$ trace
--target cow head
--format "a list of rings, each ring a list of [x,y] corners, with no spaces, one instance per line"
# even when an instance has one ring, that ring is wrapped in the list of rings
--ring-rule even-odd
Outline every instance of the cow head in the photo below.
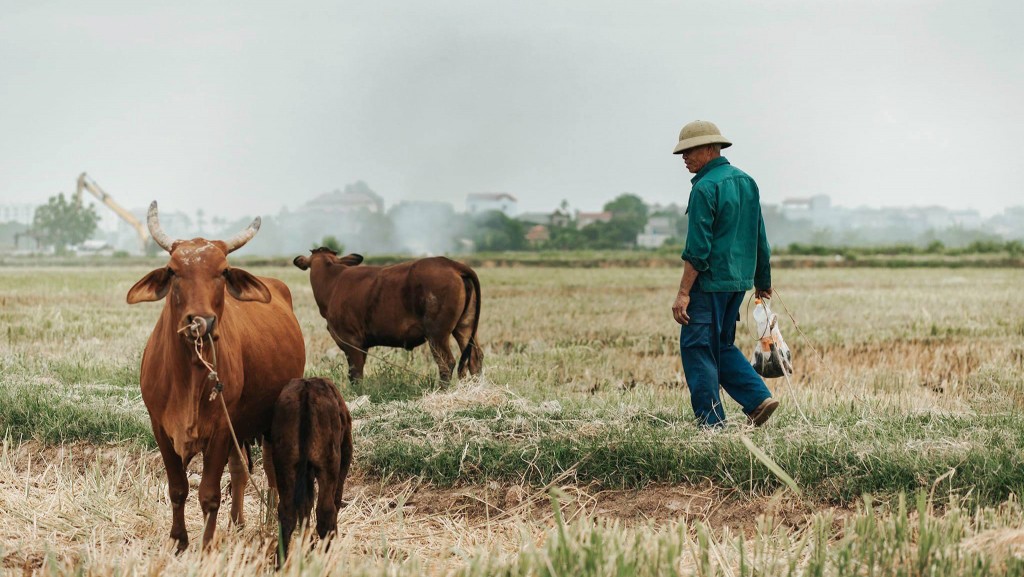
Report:
[[[167,297],[172,316],[179,328],[191,327],[186,336],[197,339],[214,332],[217,320],[223,313],[225,292],[238,300],[268,303],[272,297],[269,290],[259,279],[244,270],[230,267],[227,262],[227,255],[247,243],[257,232],[261,222],[259,216],[244,230],[226,241],[197,238],[190,240],[171,239],[159,225],[156,200],[149,206],[148,225],[154,242],[171,255],[167,266],[152,271],[135,284],[126,295],[128,304],[157,301]]]
[[[310,256],[300,255],[293,260],[293,264],[301,270],[307,270],[316,264],[327,265],[354,266],[359,265],[363,260],[363,256],[355,253],[338,258],[338,253],[326,247],[320,247],[311,251]]]

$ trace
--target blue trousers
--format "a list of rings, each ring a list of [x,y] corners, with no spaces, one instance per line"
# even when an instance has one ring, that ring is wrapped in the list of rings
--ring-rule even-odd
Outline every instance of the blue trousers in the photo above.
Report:
[[[719,391],[720,385],[742,408],[744,413],[749,414],[771,395],[763,380],[754,370],[749,361],[735,345],[736,322],[745,292],[703,292],[696,283],[691,290],[691,301],[686,309],[691,321],[680,329],[680,354],[694,412],[699,424],[710,427],[719,426],[725,419]]]

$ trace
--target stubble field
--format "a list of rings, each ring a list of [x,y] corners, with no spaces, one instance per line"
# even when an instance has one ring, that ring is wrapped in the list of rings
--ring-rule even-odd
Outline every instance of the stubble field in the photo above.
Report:
[[[1024,319],[1020,303],[1024,272],[1018,269],[848,269],[775,271],[780,297],[799,322],[799,331],[776,302],[797,368],[791,385],[780,379],[768,383],[783,405],[764,429],[749,430],[739,417],[721,432],[700,432],[694,424],[677,354],[678,332],[669,309],[678,279],[678,269],[523,268],[480,269],[484,305],[479,338],[485,352],[485,376],[438,389],[428,353],[377,349],[362,384],[346,383],[346,363],[323,327],[304,273],[292,268],[250,268],[253,273],[281,278],[291,287],[307,347],[307,375],[331,376],[339,384],[356,420],[354,465],[334,544],[294,556],[284,568],[286,574],[443,575],[754,575],[1023,574],[1024,524],[1017,498],[1024,486]],[[248,574],[273,572],[277,525],[256,494],[266,483],[259,468],[249,490],[246,527],[229,526],[225,496],[215,550],[203,556],[198,550],[201,518],[194,490],[185,506],[192,547],[176,557],[167,545],[171,514],[164,474],[137,386],[141,351],[163,303],[126,306],[125,293],[150,267],[0,267],[0,554],[5,571],[56,574]],[[748,320],[738,330],[744,352],[754,344]],[[728,415],[742,417],[735,403],[725,401]],[[198,461],[190,476],[198,483]]]

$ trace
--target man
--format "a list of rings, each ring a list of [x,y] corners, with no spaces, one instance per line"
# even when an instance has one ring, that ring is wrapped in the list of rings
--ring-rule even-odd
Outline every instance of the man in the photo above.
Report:
[[[719,151],[732,145],[712,122],[695,121],[683,127],[673,154],[681,154],[688,171],[694,174],[687,212],[689,220],[685,249],[682,254],[683,271],[678,294],[672,307],[674,319],[681,324],[680,352],[694,412],[699,423],[706,427],[720,427],[725,419],[719,391],[719,385],[741,405],[749,423],[760,427],[779,406],[764,382],[735,344],[736,324],[745,291],[755,286],[756,297],[771,297],[770,247],[767,241],[756,182],[744,172],[732,166]]]

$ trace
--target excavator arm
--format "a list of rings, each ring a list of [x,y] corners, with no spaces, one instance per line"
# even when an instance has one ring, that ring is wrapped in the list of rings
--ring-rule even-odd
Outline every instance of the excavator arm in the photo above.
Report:
[[[78,177],[75,197],[77,205],[81,205],[83,189],[88,191],[114,212],[123,220],[135,229],[140,243],[141,250],[145,253],[150,239],[150,235],[147,227],[130,212],[116,202],[96,183],[84,172]]]

